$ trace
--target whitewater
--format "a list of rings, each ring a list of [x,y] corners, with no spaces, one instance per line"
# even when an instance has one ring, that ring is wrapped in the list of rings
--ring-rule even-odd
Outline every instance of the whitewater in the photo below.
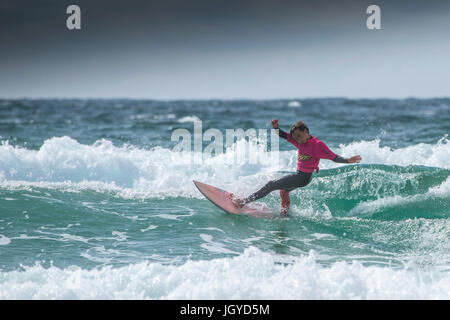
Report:
[[[306,100],[242,101],[168,101],[2,100],[0,111],[0,299],[450,299],[450,145],[448,139],[448,117],[430,118],[423,136],[415,134],[423,119],[450,109],[449,100],[381,100],[312,99]],[[193,163],[194,152],[177,153],[169,136],[175,128],[193,129],[193,121],[203,121],[204,128],[269,128],[271,115],[280,119],[280,125],[288,128],[292,118],[305,120],[318,138],[326,142],[334,152],[344,157],[361,154],[361,164],[347,165],[321,160],[320,169],[308,187],[291,192],[291,219],[268,220],[229,215],[220,211],[200,194],[191,181],[197,180],[243,195],[249,194],[269,181],[295,171],[296,151],[280,139],[280,152],[259,148],[257,138],[236,140],[220,154],[204,157],[201,163]],[[264,160],[278,157],[278,161],[229,163],[242,148]],[[279,194],[275,192],[260,200],[275,209],[279,209]],[[241,122],[243,111],[254,114],[252,122]],[[351,124],[335,129],[335,122]],[[335,117],[321,116],[325,109]],[[385,109],[391,110],[390,119],[386,117]]]

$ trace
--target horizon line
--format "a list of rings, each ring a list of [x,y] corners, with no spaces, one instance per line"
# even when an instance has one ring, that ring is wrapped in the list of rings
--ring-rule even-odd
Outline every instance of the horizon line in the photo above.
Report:
[[[363,100],[417,100],[440,99],[450,99],[450,95],[448,96],[417,96],[393,97],[386,96],[374,97],[354,96],[356,97],[342,96],[321,96],[287,97],[261,98],[241,97],[219,98],[220,97],[212,98],[214,97],[200,98],[162,98],[140,97],[122,97],[118,96],[114,97],[80,97],[72,96],[63,97],[53,96],[28,96],[6,97],[0,96],[0,100],[140,100],[163,101],[259,101],[282,100],[316,100],[321,99],[325,100],[330,99]]]

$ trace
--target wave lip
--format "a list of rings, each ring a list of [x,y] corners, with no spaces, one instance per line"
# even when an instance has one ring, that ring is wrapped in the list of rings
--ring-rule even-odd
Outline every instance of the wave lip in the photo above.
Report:
[[[230,157],[235,157],[241,146],[248,148],[249,152],[258,154],[258,159],[269,159],[273,156],[271,152],[258,147],[255,141],[240,140],[236,142],[223,153],[206,158],[201,164],[196,164],[191,161],[193,153],[178,153],[168,148],[156,147],[147,150],[133,146],[118,147],[106,139],[99,140],[91,145],[82,144],[71,138],[66,136],[47,139],[38,151],[11,145],[4,141],[0,147],[0,183],[2,187],[37,186],[55,188],[90,188],[121,193],[125,197],[144,197],[177,196],[200,197],[192,183],[193,179],[216,185],[220,182],[222,188],[232,191],[245,193],[253,191],[255,185],[259,185],[277,175],[279,171],[292,172],[296,169],[296,150],[278,152],[280,164],[276,165],[268,161],[256,163],[230,164]],[[363,158],[362,164],[350,166],[356,168],[365,164],[378,164],[402,166],[424,166],[450,169],[450,142],[444,137],[435,144],[419,144],[394,150],[388,147],[380,147],[380,140],[355,142],[335,148],[335,152],[345,157],[356,154],[361,154]],[[327,169],[339,168],[346,166],[322,159],[320,166],[324,175]]]
[[[109,141],[105,139],[100,140],[91,145],[84,145],[69,137],[65,136],[47,139],[39,150],[30,150],[5,144],[0,147],[0,169],[3,179],[15,181],[31,181],[62,182],[67,181],[80,182],[85,180],[103,182],[115,182],[122,185],[132,185],[135,179],[139,177],[139,170],[143,165],[145,151],[131,147],[116,147]]]
[[[404,166],[413,165],[420,165],[430,167],[436,167],[450,169],[450,145],[448,135],[445,135],[434,144],[421,143],[397,149],[393,149],[387,146],[383,147],[380,146],[381,139],[375,139],[371,141],[365,141],[353,142],[345,145],[341,144],[335,152],[345,157],[349,157],[353,155],[360,154],[363,159],[361,163],[372,164],[380,164]],[[322,160],[320,164],[329,167],[334,167],[333,163],[327,162]]]

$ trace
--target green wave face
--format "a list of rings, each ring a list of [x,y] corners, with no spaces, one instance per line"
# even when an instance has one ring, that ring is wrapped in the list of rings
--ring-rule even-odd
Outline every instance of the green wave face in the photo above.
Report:
[[[416,218],[448,218],[450,214],[450,204],[449,183],[450,170],[420,166],[409,166],[405,167],[385,165],[359,165],[320,171],[307,188],[295,191],[291,194],[300,203],[308,203],[312,205],[318,210],[325,205],[333,217],[351,217],[368,218],[380,220],[400,220]]]
[[[409,263],[422,266],[432,265],[445,266],[450,259],[449,248],[450,229],[449,216],[450,201],[449,184],[450,170],[420,166],[356,165],[320,171],[308,186],[291,192],[291,219],[267,220],[225,214],[205,199],[186,196],[147,198],[124,198],[121,192],[113,190],[74,189],[55,186],[50,188],[37,185],[12,187],[0,190],[0,204],[2,211],[0,231],[2,247],[3,269],[14,268],[19,264],[32,265],[37,261],[63,266],[78,265],[89,268],[106,263],[117,266],[144,260],[178,263],[191,259],[209,259],[232,256],[243,252],[250,244],[262,250],[284,255],[306,254],[312,250],[319,254],[318,262],[325,265],[338,261],[360,261],[365,264],[402,265]],[[280,206],[279,193],[274,192],[261,200],[275,209]]]

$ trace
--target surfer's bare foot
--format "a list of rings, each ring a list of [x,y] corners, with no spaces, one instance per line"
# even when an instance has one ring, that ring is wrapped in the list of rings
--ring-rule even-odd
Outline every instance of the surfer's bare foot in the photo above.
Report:
[[[244,200],[238,197],[233,194],[231,194],[231,200],[232,202],[236,207],[240,209],[241,208],[245,205]]]

